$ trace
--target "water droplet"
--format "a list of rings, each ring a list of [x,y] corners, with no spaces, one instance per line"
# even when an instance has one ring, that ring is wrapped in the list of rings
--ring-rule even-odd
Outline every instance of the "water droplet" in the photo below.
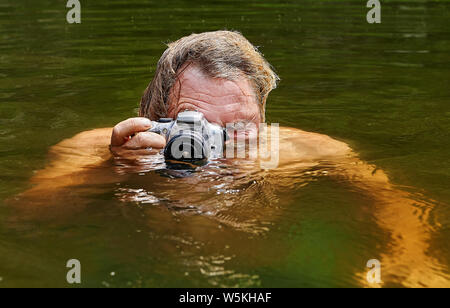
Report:
[[[110,287],[110,284],[105,281],[102,281],[102,285],[103,285],[108,288]]]

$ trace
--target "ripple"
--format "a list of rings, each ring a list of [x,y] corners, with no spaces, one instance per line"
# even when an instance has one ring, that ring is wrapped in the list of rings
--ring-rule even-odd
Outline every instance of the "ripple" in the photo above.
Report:
[[[137,202],[143,204],[155,204],[160,202],[160,200],[156,197],[143,189],[120,188],[119,188],[118,187],[118,191],[115,195],[120,201],[125,202]]]

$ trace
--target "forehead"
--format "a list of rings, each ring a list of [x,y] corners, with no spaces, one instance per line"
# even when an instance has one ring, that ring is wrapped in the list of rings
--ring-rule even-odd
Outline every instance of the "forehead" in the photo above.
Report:
[[[255,122],[259,123],[260,119],[259,107],[252,87],[247,78],[243,77],[236,80],[229,80],[222,78],[212,78],[206,75],[198,66],[192,64],[183,67],[172,89],[169,100],[169,116],[174,117],[181,111],[186,109],[197,110],[203,112],[208,121],[223,125],[227,123],[243,120]]]

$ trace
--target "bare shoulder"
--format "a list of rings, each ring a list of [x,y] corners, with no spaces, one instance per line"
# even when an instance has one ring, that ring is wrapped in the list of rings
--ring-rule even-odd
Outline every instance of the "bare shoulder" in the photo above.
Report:
[[[70,138],[66,139],[51,147],[49,151],[48,164],[44,169],[38,171],[33,178],[31,182],[44,178],[54,178],[83,170],[86,166],[97,165],[109,159],[111,156],[109,149],[110,140],[112,128],[101,128],[82,132]]]
[[[100,129],[95,129],[81,132],[70,138],[63,140],[52,148],[58,147],[63,148],[74,148],[97,147],[101,147],[108,146],[110,143],[112,128],[98,128]]]
[[[351,148],[344,142],[335,139],[329,136],[322,134],[304,131],[299,129],[287,127],[280,127],[280,151],[286,155],[294,155],[298,158],[308,160],[331,159],[346,156],[353,155]]]

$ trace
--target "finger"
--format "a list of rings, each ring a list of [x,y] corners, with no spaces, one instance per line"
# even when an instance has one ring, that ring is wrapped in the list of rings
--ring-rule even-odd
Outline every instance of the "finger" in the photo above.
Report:
[[[152,125],[150,120],[146,118],[140,117],[135,118],[131,118],[121,122],[114,127],[111,138],[111,146],[120,146],[127,142],[130,136],[139,132],[143,132],[151,128]]]
[[[128,159],[133,159],[145,156],[158,154],[160,150],[158,149],[149,149],[151,148],[133,150],[122,148],[124,147],[111,147],[111,151],[114,156],[114,157]]]
[[[158,134],[150,132],[142,132],[137,134],[124,144],[123,147],[127,149],[137,149],[152,148],[156,148],[161,149],[165,147],[166,141],[164,137]]]

